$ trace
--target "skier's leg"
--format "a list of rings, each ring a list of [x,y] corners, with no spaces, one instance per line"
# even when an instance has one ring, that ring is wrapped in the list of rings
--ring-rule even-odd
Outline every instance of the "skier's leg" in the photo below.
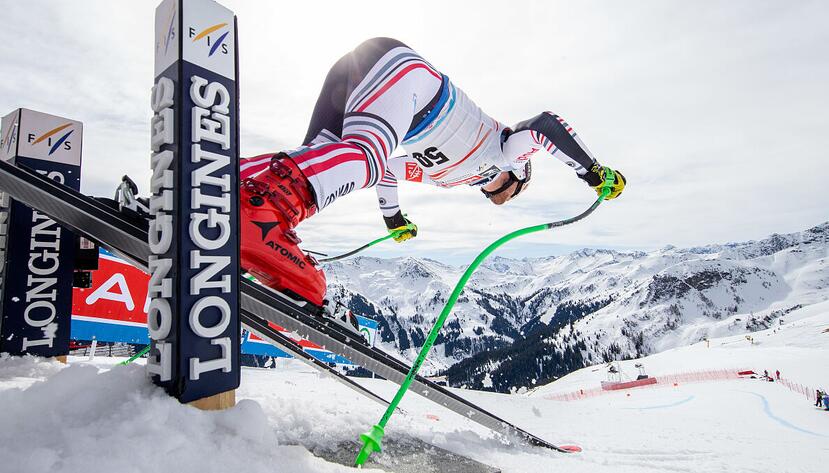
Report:
[[[359,188],[372,187],[382,178],[387,160],[411,126],[415,112],[421,112],[440,90],[442,75],[415,52],[399,41],[388,38],[375,38],[366,41],[335,63],[329,72],[318,99],[302,147],[286,152],[309,178],[314,188],[318,209],[324,208],[338,198]],[[265,155],[244,161],[241,178],[251,177],[268,168],[268,159]]]
[[[315,199],[310,184],[290,159],[276,159],[279,155],[268,154],[253,160],[267,162],[270,168],[253,178],[243,179],[240,195],[241,199],[241,267],[255,276],[267,286],[306,300],[318,306],[322,305],[326,287],[325,276],[313,258],[303,253],[298,246],[300,241],[293,229],[298,223],[316,212]]]
[[[399,41],[387,38],[375,38],[365,42],[338,62],[330,73],[319,99],[306,137],[316,143],[287,152],[313,185],[320,211],[338,198],[360,188],[372,187],[382,178],[387,160],[411,126],[414,115],[433,99],[440,90],[443,76],[412,50]],[[339,113],[341,96],[335,80],[348,81],[346,101],[342,108],[344,119],[338,130],[331,120]],[[324,129],[333,134],[341,133],[338,141],[330,142],[320,136]]]
[[[304,146],[310,146],[322,143],[339,142],[342,134],[342,130],[345,104],[349,91],[354,61],[353,53],[348,53],[334,64],[327,75],[313,111],[305,137],[302,142]],[[274,154],[265,154],[244,159],[240,166],[241,172],[240,179],[256,176],[267,169]]]
[[[306,146],[323,142],[330,142],[339,141],[342,134],[342,127],[345,103],[348,95],[349,79],[349,65],[352,61],[348,53],[335,63],[330,70],[325,80],[319,96],[315,105],[306,135],[302,142]]]
[[[399,41],[387,38],[376,38],[364,42],[353,51],[349,52],[336,62],[329,71],[315,105],[306,135],[301,143],[308,145],[326,141],[340,141],[342,131],[346,102],[349,95],[368,72],[382,57],[386,52],[396,47],[406,46]]]
[[[377,38],[365,42],[335,64],[328,76],[315,108],[304,145],[292,151],[253,158],[242,164],[242,265],[272,287],[293,292],[316,304],[321,304],[325,289],[325,276],[298,247],[299,240],[292,230],[300,221],[356,189],[374,186],[383,176],[387,160],[411,125],[414,115],[440,91],[442,76],[413,51],[398,41],[385,38]]]

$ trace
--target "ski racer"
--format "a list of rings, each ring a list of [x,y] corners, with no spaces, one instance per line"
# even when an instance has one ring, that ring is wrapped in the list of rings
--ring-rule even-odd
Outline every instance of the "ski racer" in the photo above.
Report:
[[[531,157],[540,152],[550,154],[571,167],[580,178],[599,192],[605,172],[566,121],[552,112],[543,112],[510,128],[487,115],[451,80],[406,45],[391,38],[376,38],[366,41],[337,61],[328,73],[318,99],[302,146],[285,152],[267,154],[244,160],[241,165],[241,267],[265,284],[288,295],[323,307],[326,288],[325,276],[313,258],[299,250],[300,240],[293,229],[302,221],[324,209],[338,199],[358,189],[375,187],[384,222],[399,243],[417,236],[417,227],[401,212],[396,185],[401,180],[425,183],[446,188],[462,185],[476,186],[494,204],[501,205],[520,194],[531,181]],[[618,171],[608,200],[617,197],[625,187],[625,178]],[[409,154],[398,156],[392,154],[401,145]]]

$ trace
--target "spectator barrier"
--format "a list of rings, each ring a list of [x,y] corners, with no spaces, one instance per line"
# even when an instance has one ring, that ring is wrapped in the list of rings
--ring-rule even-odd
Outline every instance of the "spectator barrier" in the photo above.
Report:
[[[641,380],[619,383],[611,383],[603,382],[604,387],[598,387],[567,392],[544,395],[543,399],[562,401],[571,401],[589,398],[622,390],[643,388],[649,386],[676,386],[680,384],[741,379],[748,377],[763,377],[752,370],[744,369],[722,369],[720,370],[704,370],[665,375],[647,378],[647,383]],[[782,378],[774,382],[812,401],[815,399],[815,389],[806,385]]]
[[[738,373],[749,370],[735,369],[723,369],[719,370],[708,370],[687,372],[675,374],[663,375],[647,378],[649,380],[654,380],[644,383],[641,380],[617,384],[612,388],[607,388],[597,387],[593,388],[561,393],[553,393],[543,396],[544,399],[563,401],[571,401],[593,397],[614,392],[621,390],[632,389],[640,389],[649,386],[675,386],[681,383],[690,383],[742,379]]]

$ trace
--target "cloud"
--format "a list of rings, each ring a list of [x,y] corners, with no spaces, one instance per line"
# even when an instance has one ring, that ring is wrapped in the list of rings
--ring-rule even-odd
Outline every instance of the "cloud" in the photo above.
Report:
[[[478,2],[473,9],[466,4],[428,0],[414,8],[387,2],[222,2],[238,14],[240,28],[242,153],[252,155],[296,146],[303,136],[327,68],[344,53],[371,36],[394,36],[408,43],[446,73],[488,113],[509,125],[549,109],[567,118],[600,161],[625,172],[630,186],[619,200],[602,205],[595,215],[577,225],[521,240],[504,249],[514,256],[564,251],[581,246],[637,249],[761,238],[769,233],[796,231],[826,220],[823,169],[829,160],[829,59],[827,55],[829,4],[823,2],[736,1],[723,3],[653,2]],[[4,75],[0,83],[0,113],[22,106],[78,119],[85,123],[83,191],[108,196],[123,174],[131,174],[145,190],[149,179],[148,100],[152,80],[153,2],[5,2],[0,47]],[[473,189],[441,189],[414,185],[401,187],[401,202],[423,232],[413,243],[381,245],[379,253],[467,258],[507,231],[576,214],[590,204],[595,195],[564,166],[548,156],[534,157],[534,181],[527,193],[504,207],[493,207]],[[310,249],[347,250],[385,233],[372,189],[344,198],[299,229]]]

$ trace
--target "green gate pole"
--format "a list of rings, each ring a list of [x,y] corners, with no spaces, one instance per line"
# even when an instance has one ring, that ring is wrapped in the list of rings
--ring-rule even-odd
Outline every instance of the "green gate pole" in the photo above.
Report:
[[[405,394],[427,356],[437,337],[439,332],[468,280],[482,262],[494,251],[506,242],[524,235],[567,225],[579,221],[592,213],[609,194],[615,181],[615,173],[609,168],[605,168],[604,182],[598,199],[586,210],[575,217],[555,222],[528,227],[514,231],[502,237],[484,249],[475,259],[461,277],[432,328],[412,367],[379,422],[369,432],[359,435],[363,445],[355,460],[355,466],[361,467],[373,452],[380,452],[384,429],[395,409]]]
[[[120,365],[126,365],[131,363],[145,354],[150,350],[151,346],[151,345],[148,344],[145,348],[135,354],[127,360],[126,360],[122,362],[118,364]]]

